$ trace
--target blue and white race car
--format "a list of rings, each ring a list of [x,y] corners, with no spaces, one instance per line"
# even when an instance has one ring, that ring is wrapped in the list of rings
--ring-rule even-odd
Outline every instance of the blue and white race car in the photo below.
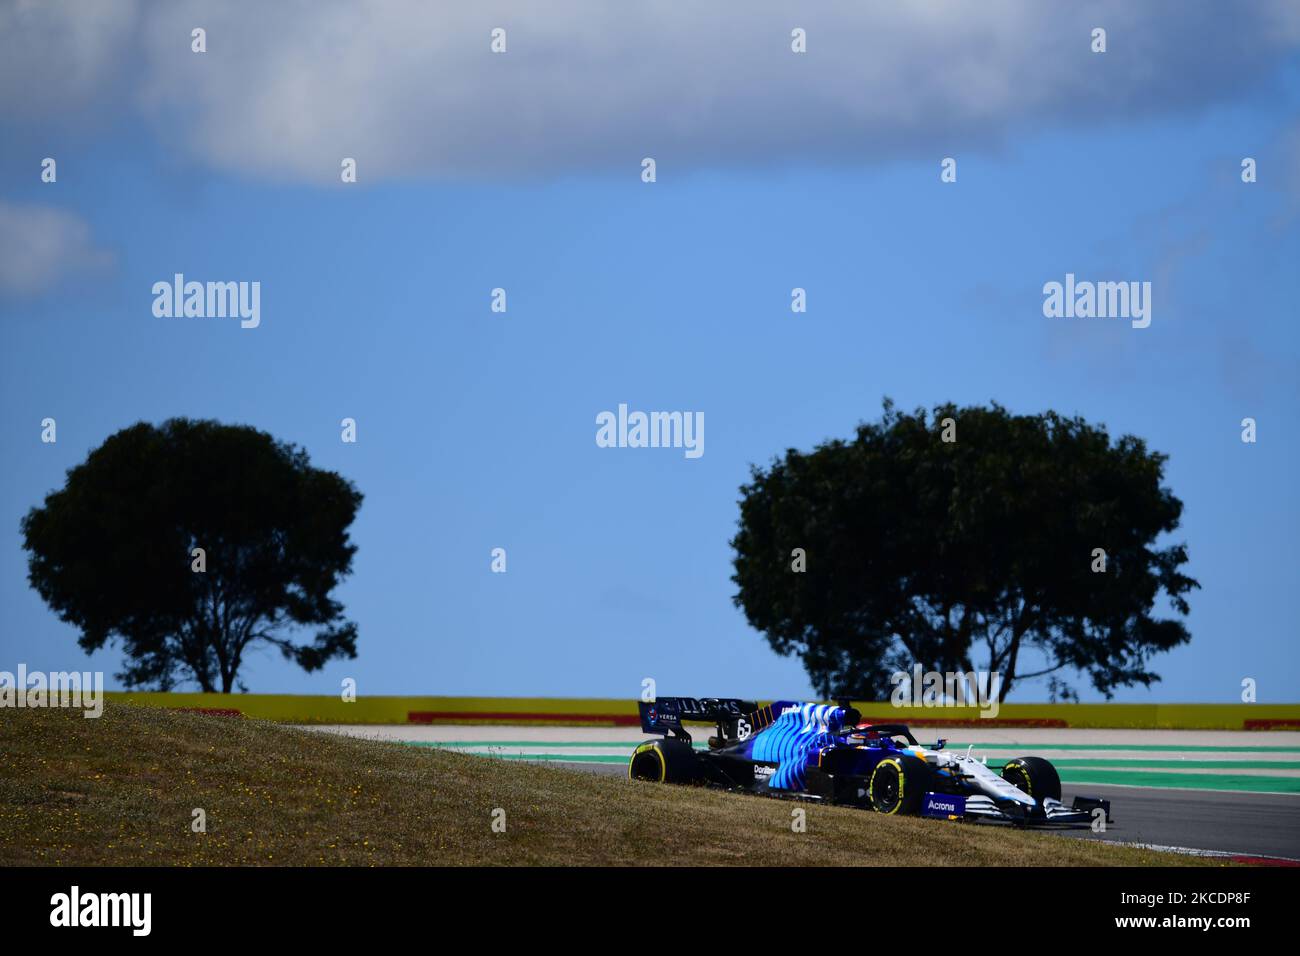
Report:
[[[954,820],[979,819],[1025,824],[1088,825],[1101,816],[1110,822],[1110,802],[1102,799],[1076,796],[1069,808],[1062,803],[1060,777],[1050,761],[1030,755],[1009,760],[999,774],[971,754],[946,750],[944,740],[923,748],[904,724],[862,724],[860,714],[850,707],[780,700],[764,707],[739,699],[663,697],[639,704],[642,731],[662,735],[637,747],[629,762],[629,777],[634,780],[707,785],[776,796],[790,796],[861,807],[888,814],[913,814]],[[696,749],[682,722],[715,723],[718,733],[708,739],[708,749]]]

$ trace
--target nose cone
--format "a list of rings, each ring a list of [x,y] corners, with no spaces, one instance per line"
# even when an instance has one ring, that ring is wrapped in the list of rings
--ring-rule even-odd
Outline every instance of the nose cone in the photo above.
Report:
[[[1028,794],[1006,781],[1000,781],[1001,785],[999,788],[1000,796],[1028,808],[1034,808],[1037,804],[1036,800]]]

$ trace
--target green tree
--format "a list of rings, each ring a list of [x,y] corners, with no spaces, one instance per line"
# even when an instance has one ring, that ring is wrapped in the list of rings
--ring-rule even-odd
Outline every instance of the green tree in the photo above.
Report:
[[[205,691],[231,692],[248,647],[269,644],[310,672],[335,657],[355,657],[356,627],[329,593],[350,570],[355,549],[347,533],[363,497],[352,484],[335,473],[312,468],[305,452],[250,427],[178,418],[156,427],[142,422],[114,434],[67,474],[66,484],[26,514],[20,526],[29,556],[29,582],[59,617],[81,629],[79,643],[88,653],[120,639],[127,661],[120,678],[127,686],[171,689],[179,680],[192,679]],[[292,638],[303,628],[317,629],[309,642],[296,644]],[[196,570],[195,549],[202,549],[206,569]]]
[[[968,673],[978,668],[1002,674],[1001,699],[1019,682],[1047,675],[1052,699],[1078,698],[1067,677],[1083,674],[1108,698],[1117,687],[1160,680],[1149,668],[1150,656],[1190,640],[1182,620],[1152,616],[1158,600],[1180,615],[1189,612],[1185,595],[1199,584],[1179,570],[1188,558],[1184,543],[1155,548],[1156,537],[1177,528],[1183,504],[1162,484],[1165,455],[1148,451],[1142,439],[1126,435],[1112,442],[1104,428],[1052,413],[1014,416],[1000,406],[959,408],[951,404],[906,415],[886,400],[881,421],[859,425],[853,441],[831,440],[806,453],[791,449],[767,469],[751,468],[751,481],[741,488],[739,529],[733,541],[737,605],[778,654],[800,656],[819,694],[887,700],[893,672],[913,670]],[[792,551],[804,549],[806,570],[793,571]]]

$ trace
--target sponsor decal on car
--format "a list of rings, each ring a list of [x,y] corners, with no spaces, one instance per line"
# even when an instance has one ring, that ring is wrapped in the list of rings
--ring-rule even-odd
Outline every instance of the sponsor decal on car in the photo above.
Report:
[[[922,808],[922,816],[944,819],[958,819],[964,816],[966,800],[964,796],[958,795],[927,793]]]

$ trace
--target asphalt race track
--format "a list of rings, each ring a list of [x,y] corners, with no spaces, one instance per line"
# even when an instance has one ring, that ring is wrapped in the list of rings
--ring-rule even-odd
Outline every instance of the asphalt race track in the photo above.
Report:
[[[1115,821],[1104,835],[1075,831],[1071,835],[1157,845],[1221,851],[1237,854],[1286,857],[1300,861],[1300,798],[1288,795],[1110,786],[1063,787],[1066,803],[1076,793],[1110,798]]]
[[[1113,821],[1101,835],[1084,828],[1052,831],[1071,838],[1098,839],[1239,856],[1272,857],[1300,861],[1300,733],[1020,729],[975,730],[955,728],[947,731],[915,730],[923,744],[943,735],[963,749],[971,742],[976,756],[986,756],[991,764],[1023,754],[1037,754],[1053,761],[1062,775],[1064,802],[1079,794],[1111,799]],[[354,736],[406,742],[499,758],[549,763],[589,772],[624,775],[630,750],[645,737],[635,728],[607,728],[476,726],[352,726],[310,727]]]

